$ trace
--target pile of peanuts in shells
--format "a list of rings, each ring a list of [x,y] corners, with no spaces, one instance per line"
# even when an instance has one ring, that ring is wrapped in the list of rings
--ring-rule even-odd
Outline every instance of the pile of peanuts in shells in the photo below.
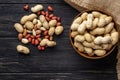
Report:
[[[72,39],[73,44],[76,49],[83,54],[85,54],[89,56],[94,56],[92,57],[96,56],[100,57],[104,55],[111,50],[111,49],[118,41],[118,36],[119,36],[113,20],[112,17],[97,11],[92,11],[90,12],[85,12],[83,13],[78,17],[74,20],[71,26],[71,31],[70,35]]]
[[[21,18],[20,23],[16,23],[15,22],[14,27],[18,33],[18,37],[19,41],[20,41],[24,44],[26,44],[30,43],[34,45],[39,49],[37,50],[44,50],[48,47],[51,47],[56,46],[56,42],[53,40],[53,36],[54,34],[59,35],[62,33],[64,28],[63,27],[61,24],[61,20],[60,17],[55,16],[53,13],[53,8],[50,6],[48,6],[47,11],[44,11],[43,9],[43,5],[39,4],[32,7],[31,8],[32,13],[28,15],[25,15]],[[30,53],[30,49],[27,47],[23,45],[18,45],[17,47],[17,51],[21,53],[28,54]],[[24,5],[24,10],[28,11],[29,7],[28,5]]]

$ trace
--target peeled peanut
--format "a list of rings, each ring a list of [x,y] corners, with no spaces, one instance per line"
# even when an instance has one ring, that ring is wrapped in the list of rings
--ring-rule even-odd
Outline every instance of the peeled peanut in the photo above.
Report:
[[[106,51],[104,50],[95,50],[94,53],[95,54],[98,56],[102,56],[106,54]]]
[[[74,23],[80,24],[82,22],[82,18],[80,17],[76,18],[73,22]]]
[[[43,6],[39,4],[40,5],[37,5],[31,8],[31,11],[35,13],[43,9]]]
[[[55,27],[50,27],[49,31],[48,32],[48,33],[51,37],[53,35],[55,31]]]
[[[47,21],[44,21],[43,23],[43,27],[47,29],[49,29],[49,25]]]
[[[21,24],[17,23],[16,24],[15,22],[14,27],[19,33],[22,33],[23,32],[23,28]]]
[[[48,39],[43,39],[40,43],[41,47],[42,46],[48,45],[47,44]]]
[[[74,46],[81,52],[84,52],[84,48],[82,44],[77,42],[74,42]]]
[[[17,47],[17,51],[24,54],[29,54],[30,52],[29,48],[26,47],[22,45],[18,45]]]
[[[24,38],[23,37],[21,41],[23,44],[27,44],[29,42],[28,39]]]
[[[51,27],[55,27],[55,26],[57,22],[57,20],[53,20],[49,21],[49,26]]]
[[[112,22],[108,24],[105,28],[105,34],[107,34],[112,31],[112,30],[114,27],[114,23]]]
[[[86,12],[84,12],[81,16],[82,20],[86,20],[87,18],[88,13]]]
[[[47,46],[52,47],[56,45],[56,42],[54,41],[47,41]]]
[[[60,35],[63,31],[64,27],[63,29],[63,26],[57,26],[55,29],[55,33],[56,35]]]
[[[78,29],[79,25],[78,23],[73,23],[71,26],[71,30],[73,30],[74,31]]]
[[[85,33],[84,37],[85,35],[85,40],[88,42],[92,42],[93,40],[91,34],[87,33]]]
[[[40,15],[39,18],[40,22],[44,23],[42,22],[46,21],[46,19],[44,15]]]
[[[84,35],[77,35],[76,37],[75,35],[74,41],[77,42],[84,42],[85,38]]]
[[[32,22],[31,21],[27,21],[25,24],[25,26],[28,30],[32,30],[34,26]]]
[[[70,35],[72,35],[70,36],[74,38],[77,34],[78,36],[78,32],[76,31],[72,31]]]

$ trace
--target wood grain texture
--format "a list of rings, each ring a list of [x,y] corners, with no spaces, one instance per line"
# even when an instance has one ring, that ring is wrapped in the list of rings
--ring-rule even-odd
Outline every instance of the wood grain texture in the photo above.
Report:
[[[72,8],[61,0],[39,0],[41,1],[36,0],[23,0],[19,1],[15,0],[0,0],[0,49],[0,80],[117,80],[116,69],[115,70],[116,64],[116,58],[117,49],[115,49],[113,53],[107,57],[103,59],[99,60],[89,60],[84,58],[77,54],[71,46],[69,40],[69,28],[71,23],[73,19],[79,12],[76,10]],[[30,44],[26,45],[31,49],[31,54],[27,56],[17,53],[16,48],[17,45],[22,43],[18,41],[17,37],[17,33],[13,27],[13,26],[15,22],[19,22],[20,18],[24,15],[32,12],[25,12],[22,7],[23,7],[24,3],[30,3],[29,6],[33,6],[37,3],[35,2],[41,3],[46,7],[49,5],[53,6],[55,10],[55,14],[62,17],[62,23],[65,29],[62,35],[58,36],[55,36],[55,41],[57,42],[57,46],[53,48],[48,48],[44,51],[38,51],[36,47]]]

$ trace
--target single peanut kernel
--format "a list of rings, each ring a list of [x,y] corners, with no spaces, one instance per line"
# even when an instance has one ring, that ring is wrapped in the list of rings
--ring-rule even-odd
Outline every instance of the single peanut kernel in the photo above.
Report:
[[[18,36],[18,40],[20,40],[21,41],[23,37],[23,34],[19,33]]]
[[[44,35],[47,35],[48,34],[48,30],[46,30],[45,32],[44,30]]]
[[[32,39],[32,43],[34,46],[35,42],[35,39]]]
[[[32,40],[31,36],[30,38],[29,36],[28,41],[31,42]]]
[[[50,13],[49,18],[51,18],[55,15],[51,14]]]
[[[53,9],[51,6],[50,6],[48,6],[48,11],[51,11],[52,13]]]
[[[27,4],[25,4],[24,7],[23,7],[25,11],[28,11],[29,9],[29,5]]]
[[[44,11],[41,11],[41,14],[45,16],[46,15]]]
[[[41,34],[42,31],[40,30],[36,30],[36,34]]]
[[[24,37],[27,39],[32,35],[28,34]]]
[[[40,15],[41,13],[41,11],[39,11],[38,10],[37,15]]]
[[[49,39],[49,36],[47,35],[43,38]]]

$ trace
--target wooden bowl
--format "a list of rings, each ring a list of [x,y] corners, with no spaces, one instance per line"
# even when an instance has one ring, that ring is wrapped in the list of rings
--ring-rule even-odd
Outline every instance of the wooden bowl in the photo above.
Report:
[[[82,53],[74,46],[73,41],[74,41],[72,37],[71,36],[71,30],[70,28],[69,34],[70,42],[72,46],[77,53],[83,57],[90,59],[99,59],[103,58],[107,56],[111,53],[112,53],[112,52],[115,48],[117,46],[117,42],[114,46],[113,44],[112,48],[108,51],[107,51],[105,55],[101,56],[97,56],[93,55],[95,56],[90,56],[86,53]],[[84,11],[80,13],[75,17],[73,21],[78,17],[81,16],[82,13],[87,12],[89,13],[93,11],[97,11],[102,13],[105,14],[106,14],[106,13],[101,12],[101,11],[95,10],[91,10],[89,11]],[[114,19],[113,20],[114,24],[115,24],[114,27],[119,34],[119,28],[116,23]],[[112,15],[109,15],[108,12],[107,15],[108,15],[112,17],[113,18]],[[72,24],[71,23],[71,25],[72,25]],[[119,38],[118,37],[118,39],[119,39]]]

